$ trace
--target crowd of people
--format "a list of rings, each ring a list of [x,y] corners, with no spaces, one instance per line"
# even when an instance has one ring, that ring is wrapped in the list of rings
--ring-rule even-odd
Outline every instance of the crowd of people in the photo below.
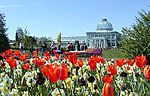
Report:
[[[68,42],[67,51],[82,51],[87,49],[87,45],[84,43],[80,45],[80,43],[79,42],[75,42],[75,44]]]
[[[54,54],[53,51],[54,50],[59,50],[59,52],[70,51],[82,51],[87,49],[87,47],[86,43],[84,43],[80,44],[79,42],[71,43],[69,41],[67,47],[61,48],[59,49],[57,45],[53,42],[49,45],[49,48],[46,42],[43,42],[40,46],[42,47],[33,47],[35,48],[31,47],[29,50],[31,54],[33,50],[34,51],[40,52],[39,51],[42,53],[42,56],[47,49],[50,53],[50,54]],[[19,49],[24,53],[25,50],[23,45],[24,44],[20,43]]]

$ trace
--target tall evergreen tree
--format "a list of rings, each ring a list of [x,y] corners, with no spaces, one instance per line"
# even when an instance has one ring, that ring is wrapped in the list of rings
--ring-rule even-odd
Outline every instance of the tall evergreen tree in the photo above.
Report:
[[[141,12],[139,12],[139,17],[136,17],[136,23],[131,26],[131,28],[123,28],[122,33],[123,33],[122,37],[122,41],[121,44],[123,49],[127,52],[128,56],[132,57],[133,59],[133,56],[137,55],[142,54],[147,56],[148,61],[150,61],[150,11],[146,12],[144,10]]]
[[[4,51],[9,48],[9,42],[6,32],[8,28],[6,28],[6,22],[5,24],[6,20],[5,19],[4,20],[5,16],[4,14],[0,14],[0,54],[3,50]]]

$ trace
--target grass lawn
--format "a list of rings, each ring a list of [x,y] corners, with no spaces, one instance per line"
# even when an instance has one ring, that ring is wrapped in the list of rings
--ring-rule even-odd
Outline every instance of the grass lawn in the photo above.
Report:
[[[112,59],[113,57],[113,59],[120,58],[127,58],[125,56],[125,52],[124,52],[120,49],[110,49],[108,50],[103,50],[103,57],[108,59]]]

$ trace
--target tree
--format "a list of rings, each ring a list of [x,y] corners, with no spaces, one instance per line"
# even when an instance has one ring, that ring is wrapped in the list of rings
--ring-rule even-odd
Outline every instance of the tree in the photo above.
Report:
[[[22,40],[24,33],[21,27],[18,27],[16,31],[16,37],[15,35],[16,40],[15,44],[16,42],[16,48],[19,48],[19,44],[23,41]]]
[[[37,42],[34,37],[26,35],[23,36],[23,41],[22,39],[24,46],[25,49],[29,49],[35,47],[36,46],[36,42]]]
[[[136,23],[131,26],[131,28],[123,28],[122,33],[123,33],[121,43],[122,48],[127,52],[128,56],[130,56],[132,58],[137,55],[142,54],[147,56],[148,61],[150,61],[150,11],[146,12],[143,9],[142,12],[139,12],[139,16],[141,17],[136,17]]]
[[[0,53],[6,50],[7,48],[8,50],[10,46],[9,45],[9,40],[7,36],[6,32],[8,28],[6,28],[6,24],[5,21],[7,21],[3,18],[5,18],[4,14],[0,14]]]
[[[58,48],[60,51],[61,43],[61,32],[58,33],[57,42]]]
[[[19,48],[19,44],[22,43],[23,44],[23,48],[27,50],[32,48],[33,49],[36,45],[37,41],[36,41],[35,37],[30,36],[27,34],[28,32],[25,28],[24,32],[21,27],[17,27],[19,28],[16,30],[16,47]]]

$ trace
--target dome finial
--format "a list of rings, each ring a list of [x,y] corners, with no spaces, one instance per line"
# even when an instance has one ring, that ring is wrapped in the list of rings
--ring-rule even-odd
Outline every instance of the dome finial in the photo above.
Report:
[[[97,26],[97,29],[95,30],[100,31],[112,31],[113,29],[112,24],[109,22],[108,22],[106,18],[102,18],[100,22]]]
[[[108,20],[105,18],[102,19],[103,23],[104,22]]]

